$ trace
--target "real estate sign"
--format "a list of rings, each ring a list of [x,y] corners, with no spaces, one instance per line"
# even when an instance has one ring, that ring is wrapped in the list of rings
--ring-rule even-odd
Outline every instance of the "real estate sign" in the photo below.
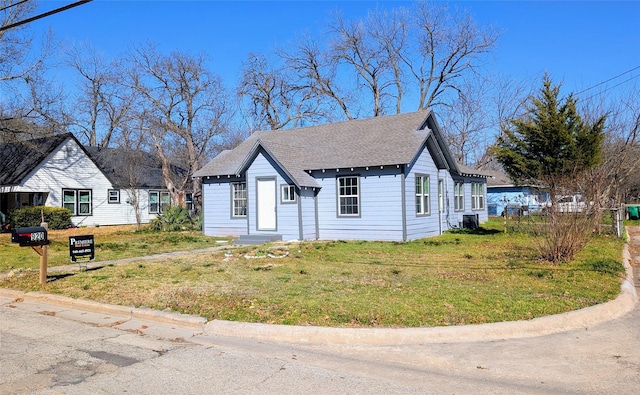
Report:
[[[69,239],[70,257],[72,262],[82,261],[93,260],[95,256],[94,239],[94,235],[81,235],[77,236],[70,236]]]

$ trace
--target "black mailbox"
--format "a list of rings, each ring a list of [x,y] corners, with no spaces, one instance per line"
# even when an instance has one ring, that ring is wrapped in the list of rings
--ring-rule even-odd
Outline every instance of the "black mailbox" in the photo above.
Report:
[[[38,246],[50,244],[49,243],[47,231],[44,227],[24,227],[22,228],[16,228],[12,230],[12,242],[21,244],[19,246]]]

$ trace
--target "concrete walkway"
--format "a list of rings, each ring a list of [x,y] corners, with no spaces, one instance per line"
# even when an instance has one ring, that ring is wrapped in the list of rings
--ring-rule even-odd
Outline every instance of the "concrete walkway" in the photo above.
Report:
[[[127,330],[132,328],[141,333],[147,333],[166,338],[203,339],[212,336],[240,337],[267,341],[288,342],[300,344],[324,344],[395,345],[474,342],[523,338],[546,335],[577,329],[585,329],[623,316],[637,307],[640,275],[632,269],[640,264],[640,227],[628,227],[629,241],[622,252],[627,275],[621,286],[621,294],[614,300],[606,303],[575,311],[523,321],[513,321],[487,324],[421,328],[340,328],[259,324],[215,320],[207,322],[203,317],[154,310],[111,305],[36,292],[26,292],[0,289],[0,298],[14,305],[24,304],[25,308],[37,311],[47,310],[59,316],[66,316],[70,319],[92,322],[111,322],[111,326]],[[136,261],[178,256],[200,252],[210,252],[231,247],[226,245],[194,251],[175,252],[144,257],[128,258],[119,260],[89,263],[88,268],[92,269],[113,264],[122,264]],[[48,268],[50,272],[79,270],[79,264]]]

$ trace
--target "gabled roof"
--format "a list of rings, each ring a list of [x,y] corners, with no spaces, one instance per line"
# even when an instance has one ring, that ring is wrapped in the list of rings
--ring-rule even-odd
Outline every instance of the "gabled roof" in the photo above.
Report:
[[[154,156],[146,152],[140,151],[136,151],[120,148],[85,147],[90,156],[105,175],[110,180],[114,186],[119,188],[134,187],[146,188],[153,187],[158,188],[163,186],[161,165],[158,159]]]
[[[80,145],[72,134],[68,133],[61,134],[19,142],[0,144],[0,185],[5,186],[19,185],[29,173],[33,170],[63,143],[69,139],[73,139]]]
[[[315,170],[343,168],[360,168],[370,166],[410,165],[417,157],[423,146],[427,145],[438,166],[459,173],[458,168],[443,141],[432,113],[429,109],[411,113],[341,122],[296,129],[256,132],[234,149],[220,154],[201,169],[194,173],[194,177],[239,175],[244,173],[260,151],[266,152],[298,186],[317,186],[316,180],[307,172]]]
[[[85,148],[89,155],[105,175],[112,183],[116,188],[165,188],[165,183],[162,172],[162,165],[158,156],[145,151],[122,148],[86,147]],[[186,170],[172,165],[171,169],[174,174],[183,177],[186,175]]]

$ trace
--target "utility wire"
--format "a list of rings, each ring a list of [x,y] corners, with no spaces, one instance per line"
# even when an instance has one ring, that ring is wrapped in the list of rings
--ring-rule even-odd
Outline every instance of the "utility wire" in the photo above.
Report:
[[[573,94],[573,96],[577,96],[585,92],[595,88],[629,73],[638,69],[640,69],[640,66],[637,66],[620,74],[616,76],[610,78],[597,84],[583,90],[577,93]],[[614,88],[635,78],[639,76],[636,76],[614,86]],[[605,91],[606,91],[612,88],[607,88]],[[590,98],[594,96],[589,97]]]
[[[25,3],[30,0],[23,0],[16,3],[11,4],[2,8],[0,8],[0,11],[4,11],[8,9],[19,5],[23,3]]]
[[[61,12],[80,5],[81,5],[89,2],[93,0],[83,0],[52,10],[18,22],[8,25],[0,27],[0,32],[16,27],[20,26],[27,23]]]
[[[636,75],[627,79],[627,80],[621,82],[613,86],[607,88],[602,91],[599,92],[590,96],[582,100],[586,101],[596,96],[615,88],[630,81],[639,77],[640,77],[640,74]]]

